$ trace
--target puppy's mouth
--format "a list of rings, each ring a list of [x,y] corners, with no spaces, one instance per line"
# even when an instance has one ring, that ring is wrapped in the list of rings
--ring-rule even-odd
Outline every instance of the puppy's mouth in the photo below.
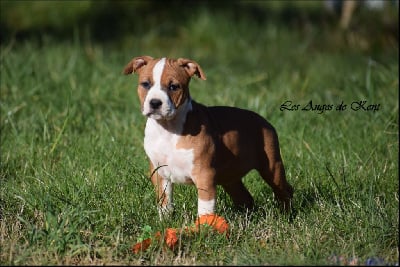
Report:
[[[151,118],[155,120],[170,120],[174,118],[175,116],[175,111],[173,110],[167,110],[166,112],[162,112],[159,110],[151,110],[147,112],[143,112],[143,115],[149,118]]]

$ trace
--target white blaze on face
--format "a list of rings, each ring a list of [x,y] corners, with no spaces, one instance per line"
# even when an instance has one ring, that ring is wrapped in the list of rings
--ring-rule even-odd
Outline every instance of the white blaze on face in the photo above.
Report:
[[[162,89],[161,82],[161,77],[164,70],[166,60],[167,59],[163,58],[156,63],[153,69],[153,80],[154,84],[149,90],[145,98],[143,108],[143,115],[147,116],[156,120],[163,119],[168,119],[172,117],[175,113],[175,107],[169,97],[167,93]],[[151,103],[152,99],[154,101],[160,101],[161,105],[157,108],[152,107]]]

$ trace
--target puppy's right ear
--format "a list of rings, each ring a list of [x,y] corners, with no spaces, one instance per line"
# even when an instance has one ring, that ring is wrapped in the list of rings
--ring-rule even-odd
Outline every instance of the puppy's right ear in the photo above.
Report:
[[[141,57],[136,57],[131,60],[125,67],[123,72],[125,75],[133,73],[136,73],[138,69],[139,69],[143,66],[148,64],[147,63],[153,59],[153,57],[147,56],[139,56]]]

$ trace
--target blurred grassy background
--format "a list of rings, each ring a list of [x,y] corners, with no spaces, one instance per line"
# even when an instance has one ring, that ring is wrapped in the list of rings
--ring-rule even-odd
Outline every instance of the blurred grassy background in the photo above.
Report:
[[[323,1],[247,1],[231,0],[211,1],[177,0],[165,2],[156,0],[120,1],[101,0],[97,1],[13,1],[1,0],[0,39],[2,43],[13,38],[17,40],[23,40],[34,37],[39,39],[46,35],[54,36],[60,39],[69,39],[76,35],[95,41],[106,42],[121,42],[127,45],[126,38],[132,42],[142,41],[142,36],[151,32],[160,39],[170,39],[182,37],[190,38],[191,34],[185,31],[191,23],[196,23],[197,17],[205,12],[211,17],[220,16],[232,21],[232,32],[245,21],[246,26],[261,28],[272,24],[281,25],[301,35],[312,42],[311,47],[337,49],[342,47],[360,49],[364,51],[396,46],[398,41],[398,5],[393,1],[388,1],[383,9],[373,10],[360,6],[354,13],[349,29],[345,34],[337,31],[340,11],[326,9]],[[198,32],[205,25],[198,24]],[[203,40],[207,38],[207,33],[203,33]]]

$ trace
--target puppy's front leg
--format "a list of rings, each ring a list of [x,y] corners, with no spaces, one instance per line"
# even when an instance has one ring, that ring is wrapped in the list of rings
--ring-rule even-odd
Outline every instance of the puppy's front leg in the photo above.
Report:
[[[198,192],[198,216],[209,214],[213,214],[215,212],[216,196],[216,186],[212,179],[208,178],[204,178],[197,181],[196,185]]]
[[[157,171],[151,163],[150,162],[150,166],[151,178],[152,182],[155,187],[157,200],[157,206],[160,218],[161,220],[164,216],[168,216],[172,214],[173,210],[173,186],[172,182],[168,179],[166,179],[160,175],[159,175]]]

